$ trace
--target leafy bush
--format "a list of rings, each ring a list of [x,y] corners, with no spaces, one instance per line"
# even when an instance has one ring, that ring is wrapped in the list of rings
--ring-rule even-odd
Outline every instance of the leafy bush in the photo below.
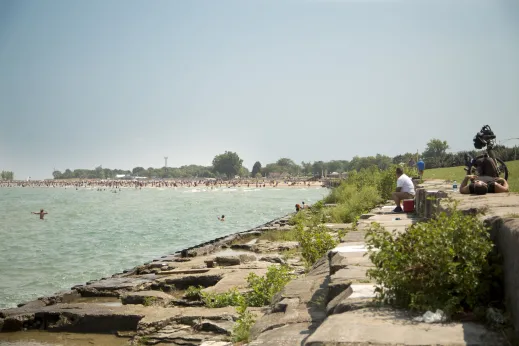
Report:
[[[399,234],[387,231],[377,224],[373,224],[366,234],[366,243],[370,252],[369,256],[375,267],[368,271],[368,276],[376,281],[378,297],[382,301],[396,306],[419,311],[442,309],[449,315],[467,309],[472,309],[485,299],[484,294],[488,293],[488,286],[479,279],[490,276],[487,258],[493,247],[486,226],[475,216],[468,216],[453,208],[448,214],[442,212],[437,218],[424,223],[413,224],[405,233]]]
[[[196,286],[198,287],[193,286],[189,286],[184,295],[184,298],[191,300],[199,300],[202,298],[201,291],[204,287],[202,286]]]
[[[288,266],[279,266],[273,265],[268,267],[266,275],[261,277],[254,273],[249,273],[247,278],[248,286],[251,290],[243,295],[235,288],[223,293],[199,292],[203,302],[208,308],[215,308],[229,306],[239,306],[242,304],[259,307],[269,304],[273,296],[281,290],[293,277]],[[193,292],[197,289],[193,287]]]
[[[245,298],[248,306],[254,306],[258,307],[270,304],[272,298],[276,293],[280,292],[283,288],[294,276],[291,272],[289,267],[284,265],[282,266],[277,266],[273,265],[268,267],[266,275],[261,277],[254,273],[250,273],[247,278],[247,281],[251,290],[246,294]]]
[[[201,292],[202,300],[207,307],[212,308],[216,308],[228,306],[238,306],[243,298],[241,293],[235,288],[223,293]]]
[[[347,188],[343,189],[343,192],[350,190],[348,194],[349,195],[345,201],[330,210],[329,213],[331,217],[330,221],[340,223],[349,223],[354,221],[356,217],[370,210],[378,204],[381,200],[379,196],[379,193],[375,187],[366,186],[357,191],[354,186],[347,186]]]
[[[334,248],[337,244],[337,242],[329,232],[329,231],[322,222],[319,214],[307,223],[300,223],[295,226],[297,233],[297,239],[301,248],[301,254],[305,262],[307,267],[311,266],[318,260],[326,254],[329,250]]]
[[[250,335],[250,330],[255,322],[256,317],[254,314],[247,310],[247,305],[243,299],[240,304],[236,309],[238,313],[238,318],[235,323],[233,327],[232,336],[232,342],[248,342]]]

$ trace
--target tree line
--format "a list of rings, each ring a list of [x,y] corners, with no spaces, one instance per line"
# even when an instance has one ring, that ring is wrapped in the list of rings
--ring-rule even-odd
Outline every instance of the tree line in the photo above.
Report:
[[[0,176],[1,180],[14,180],[14,172],[12,171],[8,171],[2,170],[1,174]]]
[[[394,164],[407,164],[420,158],[426,163],[426,169],[445,167],[460,166],[465,164],[465,155],[469,153],[473,158],[482,152],[474,150],[448,153],[449,146],[447,142],[439,139],[431,139],[422,153],[405,153],[392,157],[380,154],[364,157],[355,156],[350,160],[340,160],[307,162],[303,161],[299,164],[288,158],[281,158],[273,163],[269,163],[264,166],[257,160],[250,171],[242,165],[243,161],[237,153],[228,151],[215,156],[211,166],[191,165],[176,167],[147,168],[141,167],[136,167],[131,170],[110,169],[99,166],[92,170],[84,169],[77,169],[73,170],[67,169],[63,172],[57,170],[53,172],[54,179],[69,179],[73,178],[88,179],[112,179],[119,175],[135,176],[160,179],[209,178],[228,179],[236,176],[257,178],[262,177],[271,177],[302,176],[309,177],[320,176],[334,172],[340,173],[365,169],[375,166],[383,170]],[[505,161],[515,160],[517,153],[516,148],[499,145],[493,148],[498,157]]]

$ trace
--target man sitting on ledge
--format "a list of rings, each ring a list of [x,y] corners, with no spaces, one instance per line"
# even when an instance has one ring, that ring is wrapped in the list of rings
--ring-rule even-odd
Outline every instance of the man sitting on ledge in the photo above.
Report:
[[[475,175],[467,175],[464,179],[460,187],[460,193],[465,194],[470,194],[483,195],[487,193],[502,193],[509,192],[509,188],[508,184],[506,180],[502,178],[496,178],[492,181],[485,181],[481,180]],[[471,183],[467,184],[470,179]]]
[[[403,172],[402,168],[398,167],[396,170],[397,181],[397,185],[396,192],[393,192],[392,197],[396,204],[396,208],[392,212],[403,212],[401,205],[401,201],[405,199],[414,199],[415,192],[414,185],[411,179],[405,174]]]

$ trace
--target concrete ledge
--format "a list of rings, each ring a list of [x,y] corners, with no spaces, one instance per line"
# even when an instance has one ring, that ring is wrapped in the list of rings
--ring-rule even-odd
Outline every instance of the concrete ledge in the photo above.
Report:
[[[382,345],[416,346],[435,345],[463,346],[467,345],[476,346],[503,346],[504,341],[499,334],[486,330],[484,326],[473,323],[439,324],[414,323],[408,313],[390,309],[375,309],[367,308],[329,316],[307,340],[303,345],[310,346],[332,346],[349,345],[353,346]]]

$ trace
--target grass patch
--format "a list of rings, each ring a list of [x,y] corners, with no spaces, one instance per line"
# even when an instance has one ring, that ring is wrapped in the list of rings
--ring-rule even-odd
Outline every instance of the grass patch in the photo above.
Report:
[[[519,218],[519,213],[510,213],[508,214],[507,214],[503,217],[508,218]]]
[[[464,170],[464,166],[459,166],[457,167],[453,167],[430,169],[426,169],[424,172],[424,179],[442,179],[450,181],[456,180],[460,185],[463,180],[466,174]],[[508,181],[511,192],[519,192],[519,160],[514,161],[510,161],[506,162],[509,172],[509,177]]]
[[[298,248],[293,248],[291,249],[285,250],[280,252],[281,257],[286,261],[289,259],[294,258],[300,258],[301,256],[301,250]]]
[[[297,240],[296,236],[296,232],[292,229],[288,229],[284,230],[273,230],[265,231],[260,235],[247,235],[239,238],[230,244],[244,244],[254,239],[271,241],[276,242],[295,241]]]

